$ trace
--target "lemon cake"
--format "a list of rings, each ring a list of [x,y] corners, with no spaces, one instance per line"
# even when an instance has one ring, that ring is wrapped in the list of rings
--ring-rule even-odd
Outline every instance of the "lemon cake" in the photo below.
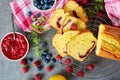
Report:
[[[67,48],[68,54],[74,58],[75,59],[79,61],[83,61],[90,53],[94,48],[96,44],[96,39],[90,31],[86,30],[82,32],[77,35],[71,40],[67,43]]]
[[[62,25],[60,28],[59,32],[61,33],[65,32],[69,30],[85,30],[86,29],[86,25],[83,21],[72,16],[67,16]]]
[[[52,43],[56,50],[57,50],[58,54],[59,54],[63,57],[69,54],[67,53],[66,49],[66,45],[68,42],[69,41],[70,41],[72,37],[73,37],[80,33],[80,31],[68,31],[63,34],[61,34],[57,33],[56,36],[55,34],[52,40]]]
[[[120,28],[114,27],[109,25],[101,24],[99,27],[98,41],[97,44],[96,51],[96,55],[107,58],[115,60],[120,60]]]
[[[69,1],[68,2],[64,7],[64,9],[67,13],[68,12],[77,18],[78,18],[86,23],[87,21],[88,23],[88,18],[87,14],[83,8],[81,7],[83,6],[78,6],[80,5],[76,2],[71,0]]]
[[[71,15],[69,13],[64,11],[64,10],[60,8],[61,9],[56,9],[53,13],[51,17],[49,22],[50,26],[56,29],[56,30],[60,30],[59,29],[63,23],[64,19],[69,15]]]

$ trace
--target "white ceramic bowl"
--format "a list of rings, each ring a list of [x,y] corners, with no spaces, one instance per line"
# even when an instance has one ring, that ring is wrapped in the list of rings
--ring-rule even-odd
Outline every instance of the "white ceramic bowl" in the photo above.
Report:
[[[2,55],[7,59],[10,61],[18,61],[22,59],[27,55],[29,48],[29,44],[27,38],[22,34],[18,32],[15,32],[15,37],[16,37],[14,41],[13,36],[13,32],[9,32],[11,33],[7,33],[2,39],[0,43],[0,47]]]

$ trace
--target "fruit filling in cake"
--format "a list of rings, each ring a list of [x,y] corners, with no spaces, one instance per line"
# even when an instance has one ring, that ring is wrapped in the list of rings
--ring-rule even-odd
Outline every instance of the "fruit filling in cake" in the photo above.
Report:
[[[87,50],[85,54],[83,55],[82,55],[79,53],[78,53],[80,58],[83,58],[87,56],[93,48],[95,46],[96,42],[94,41],[92,41],[93,44],[91,48]]]
[[[88,19],[87,14],[83,8],[81,7],[83,6],[78,6],[80,5],[76,2],[72,0],[68,1],[69,2],[65,5],[64,9],[67,13],[68,12],[75,17],[80,19],[81,20],[86,23],[87,21],[88,23]]]
[[[60,22],[62,18],[63,17],[59,17],[57,22],[56,23],[58,28],[60,28],[61,25]]]
[[[82,32],[76,36],[71,40],[68,42],[67,47],[68,54],[77,60],[82,61],[87,57],[94,48],[96,44],[96,39],[90,31],[87,30]]]
[[[76,18],[72,16],[67,16],[59,31],[61,33],[65,32],[72,29],[72,30],[76,29],[77,30],[85,30],[86,28],[86,24],[82,21],[81,20]]]
[[[57,30],[59,30],[61,25],[63,24],[63,22],[68,15],[71,15],[67,12],[66,12],[62,9],[56,9],[53,13],[50,19],[50,23],[49,21],[50,26],[56,29]]]
[[[72,13],[76,18],[80,18],[79,17],[76,12],[76,11],[73,10]]]

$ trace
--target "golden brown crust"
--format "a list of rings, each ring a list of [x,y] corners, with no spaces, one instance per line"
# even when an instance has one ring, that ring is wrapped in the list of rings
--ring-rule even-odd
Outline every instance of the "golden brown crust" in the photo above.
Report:
[[[119,45],[120,39],[120,28],[114,27],[109,25],[101,24],[99,27],[99,33],[97,47],[96,51],[96,55],[106,58],[108,58],[114,60],[120,60],[120,54],[118,54],[119,52],[118,48],[119,50],[120,48],[119,47],[120,43]],[[115,47],[115,48],[112,46],[108,46],[105,44],[114,45]]]
[[[113,36],[118,40],[120,40],[120,28],[115,27],[108,25],[104,25],[105,29],[104,33],[106,33]]]
[[[102,57],[114,60],[120,60],[120,58],[118,58],[114,55],[109,52],[104,50],[104,49],[101,48],[98,54],[97,55]]]

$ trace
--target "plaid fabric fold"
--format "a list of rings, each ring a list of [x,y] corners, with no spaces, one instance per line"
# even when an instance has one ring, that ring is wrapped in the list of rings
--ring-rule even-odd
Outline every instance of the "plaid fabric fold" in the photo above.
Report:
[[[47,17],[47,18],[49,22],[49,19],[54,9],[58,8],[62,8],[67,2],[69,0],[57,0],[55,6],[51,9],[49,11],[43,12],[38,9],[35,7],[34,8],[33,1],[34,0],[12,0],[14,1],[10,2],[10,6],[15,17],[15,23],[24,31],[28,32],[34,29],[31,27],[32,20],[31,22],[31,17],[27,15],[30,10],[33,14],[34,15],[36,15],[34,14],[38,12]]]

